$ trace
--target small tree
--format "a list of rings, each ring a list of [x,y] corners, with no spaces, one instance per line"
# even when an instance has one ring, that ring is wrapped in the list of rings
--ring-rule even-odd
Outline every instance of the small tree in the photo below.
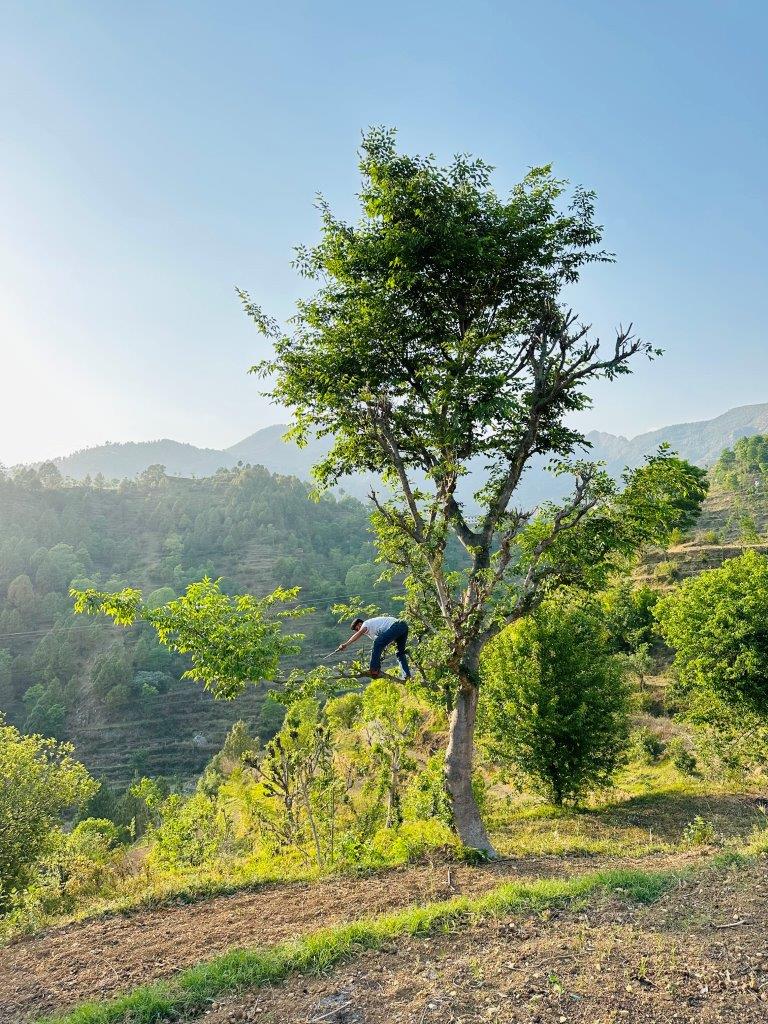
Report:
[[[333,764],[333,746],[330,728],[320,705],[310,697],[294,702],[289,708],[279,732],[266,746],[263,757],[250,761],[266,799],[260,807],[257,801],[252,808],[263,830],[276,840],[278,847],[294,848],[303,854],[310,847],[319,868],[332,863],[335,856],[337,818],[343,786]]]
[[[618,657],[611,654],[605,627],[593,608],[569,599],[545,602],[532,616],[510,627],[490,644],[481,660],[485,683],[480,708],[481,729],[493,755],[514,765],[557,805],[577,800],[587,791],[607,784],[621,761],[629,739],[629,693]]]
[[[413,753],[417,738],[428,718],[428,708],[420,703],[399,683],[382,678],[373,681],[361,695],[351,694],[338,698],[328,705],[327,712],[331,720],[343,720],[345,710],[349,715],[348,725],[355,729],[356,735],[355,751],[358,770],[367,777],[366,786],[370,804],[381,808],[383,825],[388,828],[401,824],[403,792],[406,782],[416,765]]]

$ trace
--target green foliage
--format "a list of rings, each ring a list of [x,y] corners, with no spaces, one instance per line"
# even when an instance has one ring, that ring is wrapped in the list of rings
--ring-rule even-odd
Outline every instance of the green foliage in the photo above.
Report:
[[[684,775],[693,776],[698,773],[698,760],[694,753],[688,748],[683,740],[679,737],[673,737],[669,743],[667,749],[671,759],[676,769]]]
[[[277,372],[274,397],[296,411],[296,437],[303,438],[311,425],[334,434],[335,446],[317,473],[324,484],[357,467],[386,473],[393,466],[384,453],[370,410],[376,399],[389,403],[393,436],[413,438],[405,458],[423,447],[436,451],[436,439],[424,402],[447,406],[441,420],[451,432],[438,444],[462,461],[476,450],[489,458],[513,442],[522,389],[509,381],[510,347],[515,351],[521,318],[537,316],[563,280],[574,281],[584,263],[607,258],[596,250],[601,234],[593,219],[593,195],[577,189],[567,212],[558,209],[567,184],[553,177],[548,167],[533,169],[505,201],[493,193],[488,165],[461,156],[448,168],[440,168],[433,159],[397,154],[394,133],[375,129],[364,137],[361,155],[363,220],[356,226],[342,222],[323,204],[323,237],[318,247],[298,249],[298,267],[308,278],[325,281],[314,297],[299,304],[296,335],[288,338],[244,295],[246,309],[262,332],[275,337],[275,360],[256,367],[259,373]],[[552,443],[568,447],[570,433],[552,424]],[[479,433],[475,419],[497,426],[494,433]],[[461,393],[449,386],[461,375]],[[483,327],[493,309],[493,330]]]
[[[768,435],[754,435],[749,437],[739,438],[732,449],[726,448],[713,468],[713,477],[719,484],[734,489],[738,488],[763,489],[768,471]]]
[[[634,743],[639,759],[651,764],[661,759],[665,752],[666,748],[666,744],[658,734],[645,727],[636,730],[633,737]]]
[[[230,596],[222,593],[219,582],[206,578],[196,583],[190,583],[182,597],[153,607],[142,603],[140,591],[129,588],[113,595],[90,589],[83,591],[72,590],[75,612],[92,615],[103,614],[112,618],[117,625],[130,626],[140,617],[153,626],[161,643],[172,651],[191,656],[192,667],[184,672],[184,677],[199,681],[218,698],[232,699],[241,693],[248,683],[276,679],[282,657],[299,654],[302,634],[284,634],[281,620],[308,614],[312,608],[281,608],[268,617],[275,607],[295,602],[299,588],[287,590],[280,588],[264,598],[242,595]]]
[[[758,713],[768,715],[768,646],[765,641],[768,612],[768,558],[752,550],[739,557],[728,560],[721,567],[706,571],[681,583],[673,592],[660,600],[655,610],[662,636],[675,652],[674,664],[682,690],[690,694],[712,694],[735,709],[744,704]]]
[[[359,711],[354,723],[360,726],[360,739],[356,751],[360,767],[366,776],[366,794],[375,804],[382,800],[386,809],[385,828],[401,825],[403,818],[402,805],[404,781],[416,766],[413,755],[417,736],[425,724],[426,717],[424,707],[400,685],[389,680],[379,679],[372,682],[365,690],[360,698]],[[332,704],[328,710],[329,715],[334,713]]]
[[[659,591],[646,585],[634,585],[630,579],[623,577],[597,596],[613,649],[617,652],[632,654],[647,648],[653,639],[655,623],[653,609],[659,597]]]
[[[59,834],[60,815],[66,810],[80,806],[94,793],[98,785],[90,776],[83,765],[74,760],[72,746],[38,736],[23,736],[0,717],[0,859],[0,912],[7,909],[15,894],[23,892],[34,880],[42,861]]]
[[[203,793],[197,793],[187,799],[174,793],[163,803],[161,824],[151,829],[151,857],[154,863],[167,866],[196,867],[213,861],[222,851],[222,844],[226,835],[223,818],[214,801]]]
[[[696,522],[708,490],[707,471],[670,453],[669,445],[663,444],[655,455],[649,457],[640,469],[625,475],[626,486],[620,501],[628,517],[636,521],[628,528],[647,542],[666,542],[674,530],[686,531]]]
[[[664,560],[657,563],[654,567],[654,575],[659,581],[666,582],[671,580],[677,575],[677,564],[672,560]]]
[[[491,644],[484,656],[480,714],[481,731],[494,755],[510,762],[557,805],[578,799],[588,790],[606,785],[624,757],[628,740],[629,692],[618,661],[612,655],[604,626],[593,607],[568,600],[546,602],[535,615],[510,628]]]
[[[701,815],[697,815],[692,821],[688,823],[683,832],[682,839],[683,844],[687,846],[692,846],[711,845],[715,840],[716,833],[714,823],[708,820],[704,819]]]
[[[444,854],[448,852],[457,855],[460,847],[455,834],[444,822],[433,820],[428,821],[412,821],[401,823],[396,827],[385,827],[374,834],[370,846],[372,852],[387,863],[412,863],[420,861],[439,852]]]
[[[759,543],[761,538],[757,526],[753,517],[747,513],[743,513],[738,516],[739,536],[742,541],[749,544]]]

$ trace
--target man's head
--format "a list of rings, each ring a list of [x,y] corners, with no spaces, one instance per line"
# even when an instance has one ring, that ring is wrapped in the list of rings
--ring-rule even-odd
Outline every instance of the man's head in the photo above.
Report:
[[[351,624],[350,628],[352,632],[357,632],[363,624],[364,620],[358,617]]]

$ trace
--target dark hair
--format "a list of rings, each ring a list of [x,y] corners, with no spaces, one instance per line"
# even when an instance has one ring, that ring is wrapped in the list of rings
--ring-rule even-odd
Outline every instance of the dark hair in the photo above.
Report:
[[[358,617],[351,623],[351,629],[356,630],[362,625],[364,621],[362,618]]]

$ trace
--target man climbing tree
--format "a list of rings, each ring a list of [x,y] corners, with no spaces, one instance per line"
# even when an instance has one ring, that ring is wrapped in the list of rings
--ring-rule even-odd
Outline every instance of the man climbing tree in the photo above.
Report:
[[[409,630],[408,623],[391,616],[382,615],[367,619],[357,618],[351,623],[352,635],[346,642],[341,644],[339,650],[344,651],[352,644],[364,637],[371,639],[373,643],[370,662],[370,673],[373,678],[378,678],[381,674],[382,659],[387,646],[395,644],[397,658],[401,668],[403,679],[410,679],[411,673],[407,658],[406,647]]]
[[[616,551],[627,552],[678,524],[682,496],[701,500],[701,486],[685,464],[663,452],[627,479],[622,493],[596,466],[574,462],[572,496],[534,511],[514,505],[521,478],[535,456],[559,467],[588,443],[566,418],[589,405],[587,385],[626,373],[634,355],[654,355],[652,347],[621,328],[607,352],[560,302],[562,286],[575,284],[584,264],[610,260],[598,247],[602,230],[594,223],[592,194],[577,188],[565,210],[560,205],[567,184],[553,177],[548,167],[534,168],[505,200],[491,189],[489,166],[461,155],[449,166],[397,152],[393,132],[377,129],[366,134],[361,147],[361,221],[354,226],[337,218],[322,200],[322,236],[318,246],[298,249],[297,264],[303,275],[320,283],[314,297],[301,301],[286,333],[241,291],[246,311],[274,345],[274,356],[253,368],[271,381],[268,395],[294,412],[290,436],[302,445],[312,433],[334,437],[330,452],[314,471],[321,489],[358,470],[379,474],[391,494],[371,493],[381,558],[406,578],[408,620],[418,629],[420,648],[434,684],[450,694],[451,708],[445,780],[457,829],[465,844],[492,852],[472,791],[473,742],[482,648],[500,629],[530,612],[554,586],[594,582]]]

